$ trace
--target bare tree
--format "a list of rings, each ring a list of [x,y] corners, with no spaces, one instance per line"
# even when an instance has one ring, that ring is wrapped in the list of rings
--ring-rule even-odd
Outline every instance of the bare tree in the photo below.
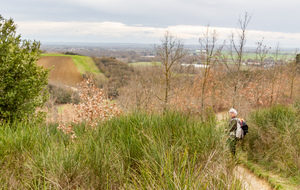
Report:
[[[161,41],[163,43],[160,45],[155,45],[154,48],[157,55],[158,60],[161,62],[161,66],[158,67],[161,72],[162,76],[161,80],[163,85],[164,93],[165,94],[161,97],[158,96],[159,99],[163,101],[163,107],[164,111],[166,111],[170,98],[175,94],[171,93],[172,85],[177,77],[178,77],[178,73],[171,72],[173,71],[173,70],[176,66],[180,66],[180,62],[183,57],[187,55],[188,52],[186,48],[184,47],[183,40],[176,37],[175,37],[168,32],[167,31]]]
[[[229,38],[230,45],[229,46],[229,53],[227,54],[223,54],[222,57],[222,61],[227,69],[229,73],[232,77],[230,89],[232,98],[232,107],[236,107],[239,106],[240,108],[240,98],[238,90],[240,89],[241,84],[241,79],[242,75],[241,74],[243,63],[245,59],[245,50],[247,27],[251,19],[251,15],[250,15],[246,12],[243,18],[239,17],[238,23],[239,29],[236,30],[236,32],[232,32]]]
[[[279,56],[280,52],[280,47],[278,43],[275,50],[274,54],[273,52],[273,56],[274,62],[273,67],[270,67],[270,72],[271,86],[270,103],[270,107],[276,100],[276,88],[275,90],[276,85],[278,82],[278,76],[280,72],[280,69],[281,61]]]
[[[268,56],[269,50],[272,48],[270,47],[266,47],[268,46],[264,45],[263,40],[264,42],[264,37],[261,41],[256,43],[257,45],[257,47],[255,53],[255,61],[259,63],[260,66],[264,66],[265,65],[265,61],[267,54]]]
[[[156,95],[158,86],[156,84],[158,83],[157,74],[157,70],[154,68],[150,66],[140,66],[134,68],[135,71],[133,75],[132,75],[128,85],[123,87],[121,90],[120,96],[118,97],[118,101],[119,101],[123,108],[130,109],[134,108],[138,110],[150,110],[154,108],[157,100],[155,96]]]
[[[298,74],[298,68],[297,68],[299,63],[297,63],[297,56],[300,54],[297,54],[297,50],[296,49],[294,56],[294,60],[290,62],[289,67],[290,73],[289,77],[290,75],[290,99],[293,99],[293,94],[295,82],[296,79]]]
[[[263,71],[260,69],[264,68],[265,64],[265,60],[268,54],[271,47],[268,47],[263,43],[264,39],[264,37],[261,41],[256,43],[257,45],[257,47],[255,53],[255,62],[259,64],[259,67],[254,71],[255,79],[255,85],[252,87],[254,88],[253,91],[254,91],[253,95],[254,101],[253,103],[257,106],[259,106],[261,103],[261,99],[263,96],[266,90],[264,89],[266,88],[265,75]]]
[[[218,39],[218,34],[216,30],[211,30],[208,25],[203,33],[203,37],[199,38],[200,49],[201,53],[199,58],[204,66],[204,68],[202,74],[201,87],[200,86],[201,94],[201,113],[203,113],[205,105],[205,93],[208,83],[209,77],[211,73],[212,68],[218,60],[217,57],[219,51],[216,47],[216,43]]]

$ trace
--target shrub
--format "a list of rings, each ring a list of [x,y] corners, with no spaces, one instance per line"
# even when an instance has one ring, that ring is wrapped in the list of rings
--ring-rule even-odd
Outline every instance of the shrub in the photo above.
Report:
[[[118,92],[119,88],[120,88],[127,85],[130,79],[130,76],[133,74],[134,70],[126,64],[112,57],[108,57],[102,56],[104,57],[95,57],[93,58],[95,62],[98,67],[104,74],[109,80],[108,83],[108,91],[109,97],[113,98],[117,98],[119,94]]]
[[[73,90],[69,87],[66,87],[61,85],[57,85],[49,83],[47,86],[48,86],[49,92],[52,99],[55,99],[55,104],[67,104],[71,103],[78,104],[80,100],[79,99],[79,94],[78,92]]]
[[[37,107],[42,107],[48,98],[48,94],[46,88],[48,81],[48,75],[49,71],[44,69],[36,64],[36,62],[40,57],[40,43],[36,41],[32,42],[27,40],[21,40],[21,35],[16,35],[16,26],[12,19],[5,20],[0,14],[0,89],[0,119],[7,120],[21,120],[28,119],[34,115]]]
[[[81,55],[81,54],[73,52],[66,52],[63,54],[68,55]]]
[[[93,82],[92,78],[84,80],[80,85],[79,94],[80,99],[80,103],[76,105],[72,103],[72,108],[64,111],[67,112],[72,111],[74,114],[73,121],[76,125],[85,121],[86,127],[94,128],[101,122],[121,113],[121,109],[120,109],[114,104],[110,105],[104,94],[103,90],[96,87],[96,86]],[[64,123],[60,123],[57,129],[61,129],[65,134],[71,134],[71,138],[73,139],[76,137],[72,127],[75,126],[71,124],[67,125]]]

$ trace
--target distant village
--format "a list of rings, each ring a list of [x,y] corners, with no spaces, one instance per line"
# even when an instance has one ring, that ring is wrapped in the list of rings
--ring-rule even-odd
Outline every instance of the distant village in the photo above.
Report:
[[[63,53],[70,52],[75,54],[93,57],[94,56],[98,57],[105,56],[110,57],[114,57],[121,61],[125,63],[144,62],[148,62],[155,61],[154,44],[111,44],[81,44],[69,44],[65,45],[59,44],[50,44],[42,45],[41,49],[42,49],[44,53]],[[275,60],[272,52],[265,56],[265,58],[263,62],[258,61],[255,57],[255,48],[249,48],[245,50],[245,59],[242,64],[250,66],[262,67],[267,68],[272,67],[276,64],[283,64],[288,62],[294,59],[295,53],[291,50],[283,50],[286,51],[278,56],[282,59]],[[206,54],[205,50],[200,50],[198,45],[188,45],[189,54],[190,60],[194,60],[192,63],[186,60],[183,60],[182,66],[189,66],[193,65],[195,67],[205,67],[197,57],[205,56]]]

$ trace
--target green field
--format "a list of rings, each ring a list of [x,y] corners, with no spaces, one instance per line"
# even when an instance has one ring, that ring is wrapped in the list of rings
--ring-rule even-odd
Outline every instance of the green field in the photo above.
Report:
[[[294,54],[289,53],[285,53],[281,52],[278,55],[278,59],[290,59],[294,58]],[[246,52],[243,54],[245,59],[257,59],[255,58],[259,56],[255,53],[246,53]],[[272,53],[268,53],[265,57],[266,59],[271,57],[273,58],[276,56]]]
[[[161,62],[133,62],[135,63],[130,63],[127,65],[135,67],[138,66],[150,66],[161,65]]]
[[[295,54],[291,52],[279,52],[278,55],[278,59],[293,59],[295,56]],[[243,58],[244,60],[249,59],[256,59],[257,56],[258,58],[258,55],[254,52],[243,52]],[[271,57],[274,58],[274,56],[275,56],[273,52],[269,52],[265,57],[266,59]],[[225,55],[229,55],[231,53],[228,51],[221,51],[221,54]],[[233,57],[237,57],[236,53],[234,51],[233,53]],[[229,56],[228,58],[230,58]]]
[[[100,74],[101,72],[97,66],[96,67],[95,63],[92,58],[83,56],[72,56],[72,58],[76,66],[81,74],[86,73],[84,72],[89,71],[96,74]]]

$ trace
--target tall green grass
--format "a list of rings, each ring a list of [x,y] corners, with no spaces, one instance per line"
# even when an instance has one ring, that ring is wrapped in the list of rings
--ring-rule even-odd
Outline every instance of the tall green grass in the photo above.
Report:
[[[252,113],[249,122],[251,123],[250,132],[247,138],[248,145],[247,147],[248,159],[249,159],[258,163],[270,170],[275,171],[288,177],[291,177],[300,184],[300,126],[300,116],[295,107],[278,105],[271,108],[258,110]]]
[[[84,124],[75,126],[77,138],[74,142],[66,135],[56,129],[57,124],[45,126],[41,125],[16,123],[12,124],[1,124],[0,129],[0,189],[135,189],[243,189],[240,181],[236,180],[232,174],[234,164],[228,155],[225,147],[223,130],[216,127],[215,116],[208,122],[201,122],[197,118],[177,112],[169,112],[163,115],[132,112],[112,119],[99,125],[96,130],[86,130]]]

